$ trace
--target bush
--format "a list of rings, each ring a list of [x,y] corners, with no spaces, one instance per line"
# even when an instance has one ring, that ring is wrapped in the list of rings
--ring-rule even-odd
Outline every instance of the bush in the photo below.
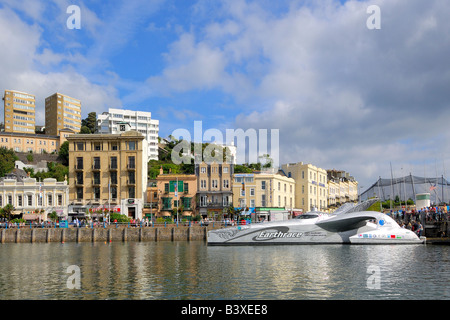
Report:
[[[128,217],[128,216],[118,213],[115,212],[110,214],[110,221],[113,222],[116,220],[121,223],[126,222],[124,223],[130,222],[131,218]]]

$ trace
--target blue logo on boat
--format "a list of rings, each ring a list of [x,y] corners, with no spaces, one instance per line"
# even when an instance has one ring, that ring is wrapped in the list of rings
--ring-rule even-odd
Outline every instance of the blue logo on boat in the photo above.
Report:
[[[382,227],[385,223],[385,222],[382,218],[380,221],[379,219],[379,223]]]

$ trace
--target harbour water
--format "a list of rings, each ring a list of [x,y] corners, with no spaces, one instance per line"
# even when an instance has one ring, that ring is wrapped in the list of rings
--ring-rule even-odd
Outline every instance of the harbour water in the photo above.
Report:
[[[327,300],[402,300],[409,299],[432,300],[450,300],[450,247],[438,245],[327,245],[215,247],[208,247],[204,241],[162,241],[158,242],[67,243],[6,243],[0,245],[0,300],[157,300]]]

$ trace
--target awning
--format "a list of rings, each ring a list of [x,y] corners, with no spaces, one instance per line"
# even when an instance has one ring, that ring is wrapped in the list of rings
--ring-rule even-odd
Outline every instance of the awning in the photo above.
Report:
[[[41,215],[33,214],[24,214],[23,217],[24,220],[37,220],[41,218],[42,217]]]

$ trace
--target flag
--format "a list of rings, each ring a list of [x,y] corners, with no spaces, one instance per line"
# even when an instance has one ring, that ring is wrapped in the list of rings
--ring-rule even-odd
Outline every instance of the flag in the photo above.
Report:
[[[430,191],[432,191],[436,189],[436,185],[432,185],[430,188]]]

